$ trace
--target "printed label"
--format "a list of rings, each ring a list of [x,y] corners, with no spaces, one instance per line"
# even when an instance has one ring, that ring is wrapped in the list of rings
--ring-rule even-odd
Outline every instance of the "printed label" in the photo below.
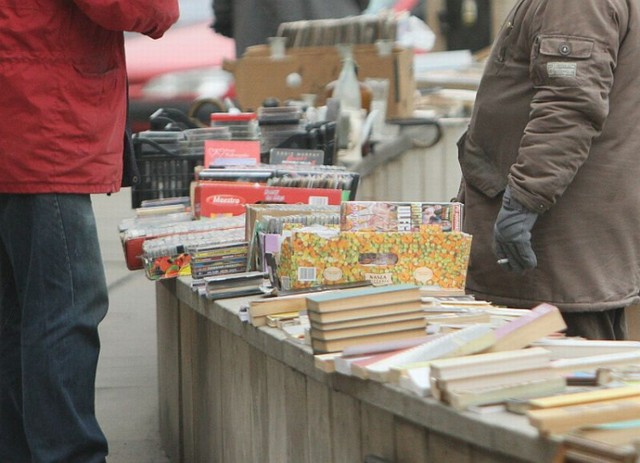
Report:
[[[337,267],[329,267],[324,270],[323,275],[325,280],[330,281],[338,281],[342,279],[343,275],[343,273],[341,269]]]
[[[414,272],[414,278],[419,284],[424,285],[428,283],[433,277],[433,271],[426,267],[418,267]]]
[[[381,286],[386,285],[393,284],[392,275],[391,273],[375,274],[365,273],[365,279],[371,282],[375,286]]]
[[[302,267],[298,268],[298,275],[297,277],[298,281],[303,282],[314,282],[316,279],[316,268],[314,267]]]
[[[577,63],[561,62],[548,62],[547,65],[547,70],[549,77],[576,77],[577,71]]]

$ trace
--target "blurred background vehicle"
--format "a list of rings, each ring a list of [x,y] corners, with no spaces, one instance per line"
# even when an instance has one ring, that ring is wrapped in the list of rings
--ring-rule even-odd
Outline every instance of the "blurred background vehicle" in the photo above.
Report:
[[[223,59],[235,59],[235,45],[233,40],[216,33],[210,27],[213,17],[211,0],[180,0],[180,20],[160,39],[154,40],[139,34],[127,34],[125,44],[128,73],[130,106],[128,111],[133,132],[149,129],[149,116],[159,108],[176,108],[187,113],[197,99],[223,100],[234,96],[233,76],[221,68]],[[203,106],[201,116],[205,116],[212,112],[210,107]]]

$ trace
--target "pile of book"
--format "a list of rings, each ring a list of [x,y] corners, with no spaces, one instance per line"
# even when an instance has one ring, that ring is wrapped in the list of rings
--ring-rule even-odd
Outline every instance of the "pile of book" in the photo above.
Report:
[[[431,363],[429,373],[431,392],[433,396],[457,409],[463,409],[473,406],[490,404],[503,401],[510,398],[516,399],[551,395],[563,391],[566,387],[565,379],[558,370],[552,368],[550,353],[542,348],[530,348],[501,352],[487,353],[449,359],[437,360]]]
[[[422,396],[431,394],[431,364],[440,359],[450,359],[454,362],[463,357],[491,353],[499,359],[503,353],[505,359],[509,358],[511,351],[519,351],[541,338],[563,330],[566,326],[557,308],[548,304],[541,304],[533,309],[520,311],[519,316],[499,324],[491,323],[475,323],[461,324],[450,329],[432,333],[416,345],[406,346],[397,346],[396,341],[382,342],[375,346],[354,345],[345,349],[339,354],[332,357],[318,358],[317,364],[326,370],[330,369],[329,362],[333,362],[333,368],[338,372],[379,381],[395,383]],[[508,373],[510,365],[504,364],[504,386],[512,379],[517,382],[523,379],[523,375],[511,378]],[[524,361],[517,366],[529,369]],[[468,384],[474,383],[475,378],[468,378]],[[550,377],[557,378],[561,375],[555,372]],[[547,352],[547,363],[551,360],[551,354]],[[489,384],[495,386],[501,385],[495,382]],[[440,397],[436,389],[434,396]],[[464,374],[471,375],[470,371]]]
[[[387,343],[387,349],[382,349],[382,345],[372,346],[356,346],[355,352],[346,350],[338,357],[334,359],[335,368],[337,372],[382,382],[397,382],[402,375],[404,370],[419,371],[425,371],[431,361],[438,358],[461,356],[472,354],[484,350],[495,341],[492,328],[485,324],[479,324],[469,326],[457,331],[445,334],[437,334],[418,339],[416,343],[408,346],[398,346],[396,342]],[[428,382],[428,373],[426,377]]]
[[[620,422],[640,419],[640,385],[607,388],[535,399],[529,401],[530,408],[526,413],[530,423],[544,434],[562,434],[579,428],[607,423]]]
[[[393,285],[344,290],[308,295],[306,299],[306,308],[310,323],[311,345],[315,353],[323,353],[341,351],[348,346],[379,341],[403,339],[424,336],[426,323],[421,307],[419,286],[407,284]]]

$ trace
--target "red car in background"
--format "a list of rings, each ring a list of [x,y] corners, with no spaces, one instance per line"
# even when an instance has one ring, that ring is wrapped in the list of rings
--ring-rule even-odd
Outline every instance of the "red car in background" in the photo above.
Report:
[[[125,45],[129,84],[129,119],[134,132],[149,129],[149,116],[159,108],[176,108],[187,114],[196,100],[207,98],[221,100],[234,97],[233,76],[221,68],[223,59],[235,59],[234,41],[216,33],[209,26],[213,17],[210,1],[194,0],[181,0],[181,18],[161,39],[154,40],[142,35],[136,34],[127,35]]]

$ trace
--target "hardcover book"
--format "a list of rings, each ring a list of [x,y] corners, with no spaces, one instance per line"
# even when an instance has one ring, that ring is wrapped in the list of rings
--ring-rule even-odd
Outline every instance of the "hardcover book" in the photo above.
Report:
[[[464,409],[471,406],[482,405],[503,402],[508,399],[517,399],[543,396],[556,394],[566,389],[566,383],[563,377],[549,377],[533,379],[517,383],[507,383],[503,385],[462,390],[446,391],[443,399],[454,408],[460,410]]]
[[[391,303],[398,303],[410,301],[420,301],[420,291],[418,286],[407,284],[395,284],[397,285],[379,286],[373,286],[333,292],[307,295],[307,308],[309,311],[322,312],[326,312],[383,305]]]
[[[488,351],[493,352],[520,349],[529,345],[533,342],[553,333],[561,331],[566,329],[566,324],[557,307],[549,304],[540,304],[532,309],[527,313],[497,328],[495,332],[497,341]]]
[[[552,359],[573,358],[585,357],[623,352],[640,352],[640,341],[593,340],[569,338],[559,339],[554,339],[542,338],[531,345],[542,347],[546,349],[552,353]]]
[[[344,351],[345,348],[366,344],[381,342],[395,341],[414,338],[418,338],[424,336],[425,332],[424,328],[419,328],[400,331],[383,333],[361,336],[326,341],[318,339],[311,338],[311,345],[314,353],[326,353]]]
[[[435,360],[431,365],[431,374],[435,379],[444,380],[452,380],[486,374],[497,374],[529,369],[542,368],[551,365],[551,354],[541,347],[491,353],[482,353],[471,356]]]
[[[424,318],[413,318],[415,319],[404,320],[393,322],[371,324],[367,324],[359,326],[340,329],[335,329],[325,330],[311,324],[311,329],[310,333],[312,338],[325,341],[342,339],[368,335],[381,334],[402,331],[413,329],[421,329],[423,333],[426,325]]]
[[[400,318],[421,316],[424,320],[424,314],[421,309],[419,301],[408,301],[406,302],[385,304],[351,309],[328,312],[318,312],[309,310],[308,314],[312,324],[321,325],[328,325],[338,323],[345,323],[352,322],[357,323],[361,321],[370,320],[380,317],[396,317]]]
[[[530,410],[526,412],[530,423],[542,433],[546,434],[553,433],[564,433],[580,427],[637,419],[640,414],[640,397],[633,396],[623,398],[584,403],[562,407],[558,407]]]
[[[264,298],[250,301],[248,311],[251,324],[255,326],[263,326],[267,323],[265,316],[296,311],[306,310],[306,303],[305,294],[299,294],[301,295],[284,296]]]

